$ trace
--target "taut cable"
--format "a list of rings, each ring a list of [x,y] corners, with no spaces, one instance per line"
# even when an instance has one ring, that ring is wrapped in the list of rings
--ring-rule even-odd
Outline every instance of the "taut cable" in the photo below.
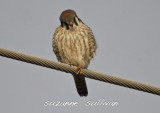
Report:
[[[145,84],[138,82],[125,79],[113,76],[106,74],[104,74],[96,72],[89,70],[84,69],[81,75],[82,75],[89,78],[102,81],[105,82],[122,86],[138,90],[154,94],[159,95],[160,95],[160,87],[153,86],[146,84]],[[54,69],[68,73],[75,73],[77,69],[76,67],[67,65],[67,64],[56,62],[49,60],[33,56],[27,55],[22,53],[16,52],[9,50],[1,48],[0,49],[0,56],[1,56],[9,58],[18,60],[29,63],[33,64],[38,65],[49,68]]]

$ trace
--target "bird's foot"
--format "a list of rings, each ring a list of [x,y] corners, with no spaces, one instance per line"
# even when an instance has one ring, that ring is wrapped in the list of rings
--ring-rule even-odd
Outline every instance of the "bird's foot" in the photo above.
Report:
[[[82,66],[75,66],[77,67],[77,73],[76,71],[77,76],[78,74],[82,74],[83,70],[81,67]]]

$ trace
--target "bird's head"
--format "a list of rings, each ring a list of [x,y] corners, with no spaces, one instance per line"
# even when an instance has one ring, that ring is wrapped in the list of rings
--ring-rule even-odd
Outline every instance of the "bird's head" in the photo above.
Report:
[[[68,30],[71,26],[72,28],[74,24],[77,25],[78,25],[78,22],[76,21],[80,21],[80,20],[77,15],[75,11],[68,9],[70,10],[66,10],[61,13],[60,18],[61,25],[62,27],[66,27]]]

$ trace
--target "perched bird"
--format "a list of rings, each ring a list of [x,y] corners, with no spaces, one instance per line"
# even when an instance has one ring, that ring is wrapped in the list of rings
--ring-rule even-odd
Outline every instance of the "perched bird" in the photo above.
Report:
[[[87,69],[88,65],[90,64],[90,60],[93,58],[96,51],[97,46],[96,41],[93,34],[91,29],[86,25],[82,21],[77,15],[75,11],[71,10],[66,10],[62,12],[59,19],[60,19],[61,24],[60,26],[56,28],[55,33],[54,33],[52,42],[53,50],[58,60],[59,61],[73,66],[77,66],[78,70],[77,73],[73,74],[73,78],[74,78],[77,91],[80,96],[87,96],[88,94],[88,92],[86,84],[85,77],[81,75],[82,69]]]

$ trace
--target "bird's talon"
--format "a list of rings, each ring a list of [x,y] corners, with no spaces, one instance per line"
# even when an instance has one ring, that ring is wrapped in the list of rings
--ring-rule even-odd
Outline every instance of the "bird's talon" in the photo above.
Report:
[[[77,74],[82,74],[83,71],[81,67],[79,66],[76,67],[78,68],[76,74],[79,75]]]

